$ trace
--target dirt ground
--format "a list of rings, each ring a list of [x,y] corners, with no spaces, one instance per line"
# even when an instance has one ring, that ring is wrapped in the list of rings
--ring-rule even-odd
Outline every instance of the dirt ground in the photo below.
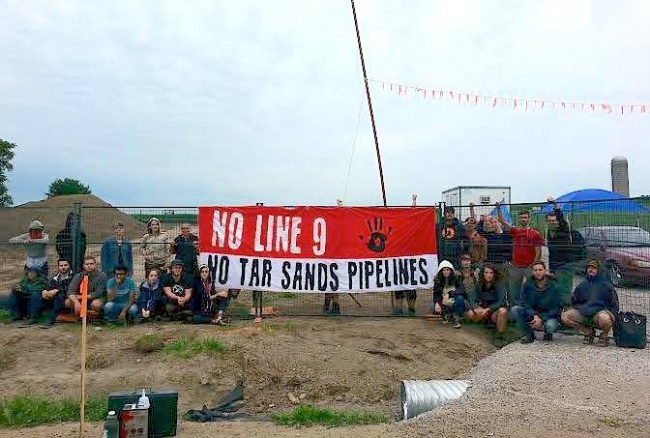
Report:
[[[483,332],[473,327],[460,330],[422,319],[318,318],[272,318],[257,327],[246,321],[236,321],[229,327],[201,326],[173,323],[97,329],[90,327],[88,335],[88,394],[105,395],[112,391],[127,390],[143,387],[175,389],[179,391],[179,413],[205,405],[212,406],[241,379],[245,380],[245,411],[264,422],[272,411],[293,408],[287,393],[303,398],[303,402],[333,408],[367,409],[399,418],[400,382],[405,379],[451,379],[466,376],[479,359],[494,351]],[[27,393],[56,397],[65,396],[76,397],[79,393],[79,325],[62,323],[47,331],[37,328],[19,329],[13,324],[6,324],[2,329],[0,375],[5,383],[0,393],[3,398]],[[203,353],[191,359],[179,359],[162,352],[145,354],[136,352],[133,347],[138,337],[157,332],[167,343],[177,339],[200,339],[206,337],[218,339],[228,349],[223,354]],[[268,430],[269,423],[246,422],[212,427],[231,429],[233,436],[259,436],[256,431]],[[66,436],[73,425],[30,429],[29,436]],[[194,436],[206,426],[183,423],[180,436]],[[16,436],[17,430],[3,430],[0,436]],[[295,429],[277,428],[281,432],[295,433]],[[368,430],[381,430],[384,426],[372,426]]]

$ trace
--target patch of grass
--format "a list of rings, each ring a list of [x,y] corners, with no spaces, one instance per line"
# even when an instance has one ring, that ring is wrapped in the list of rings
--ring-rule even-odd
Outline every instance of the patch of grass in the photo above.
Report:
[[[617,428],[621,426],[624,420],[612,418],[604,418],[599,420],[602,423],[608,426],[613,428]]]
[[[189,359],[203,353],[208,353],[212,354],[225,352],[226,348],[217,340],[213,338],[206,338],[195,340],[189,340],[182,338],[174,341],[164,347],[162,351],[172,356],[182,359]]]
[[[271,332],[283,330],[284,331],[288,331],[294,333],[297,331],[295,324],[291,322],[282,323],[274,322],[268,322],[262,325],[262,329],[266,332]]]
[[[388,416],[378,413],[366,411],[338,411],[320,408],[309,405],[299,405],[291,411],[286,411],[272,414],[272,419],[275,424],[289,426],[306,426],[321,425],[329,427],[364,425],[386,423],[390,421]]]
[[[12,321],[11,320],[11,315],[9,310],[5,309],[0,309],[0,323],[4,323]]]
[[[290,299],[297,298],[298,296],[298,294],[289,292],[284,292],[276,294],[277,298],[284,299]]]
[[[20,395],[12,398],[0,400],[0,427],[29,427],[47,424],[79,420],[79,401],[75,399],[53,399],[35,395]],[[107,401],[105,397],[92,396],[86,401],[85,418],[89,421],[100,421],[105,418],[107,410]]]

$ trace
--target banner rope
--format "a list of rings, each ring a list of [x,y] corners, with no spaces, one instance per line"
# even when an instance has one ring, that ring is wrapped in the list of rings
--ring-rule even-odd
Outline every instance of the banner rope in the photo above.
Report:
[[[454,101],[459,104],[476,107],[480,105],[495,108],[508,108],[525,112],[548,111],[553,111],[557,110],[609,114],[631,115],[635,114],[642,115],[648,114],[650,104],[640,104],[622,103],[614,104],[603,102],[580,102],[564,100],[552,100],[506,97],[495,96],[461,92],[438,88],[431,88],[401,84],[373,79],[367,80],[380,85],[383,91],[392,92],[403,97],[410,95],[419,96],[423,99],[428,99],[436,101]]]

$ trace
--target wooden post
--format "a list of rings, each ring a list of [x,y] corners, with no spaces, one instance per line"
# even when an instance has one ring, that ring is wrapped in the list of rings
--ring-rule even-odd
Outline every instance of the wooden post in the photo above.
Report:
[[[82,319],[81,346],[80,357],[81,366],[80,389],[80,413],[79,438],[84,438],[85,406],[85,393],[86,361],[86,343],[87,321],[88,286],[88,277],[84,274],[80,287],[82,297],[81,304],[80,315]]]

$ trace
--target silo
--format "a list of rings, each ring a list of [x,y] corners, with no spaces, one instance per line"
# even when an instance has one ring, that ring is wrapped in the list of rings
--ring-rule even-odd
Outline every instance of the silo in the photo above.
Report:
[[[628,162],[626,158],[622,156],[616,156],[611,161],[611,171],[612,191],[619,193],[629,198],[629,185],[628,166]]]

